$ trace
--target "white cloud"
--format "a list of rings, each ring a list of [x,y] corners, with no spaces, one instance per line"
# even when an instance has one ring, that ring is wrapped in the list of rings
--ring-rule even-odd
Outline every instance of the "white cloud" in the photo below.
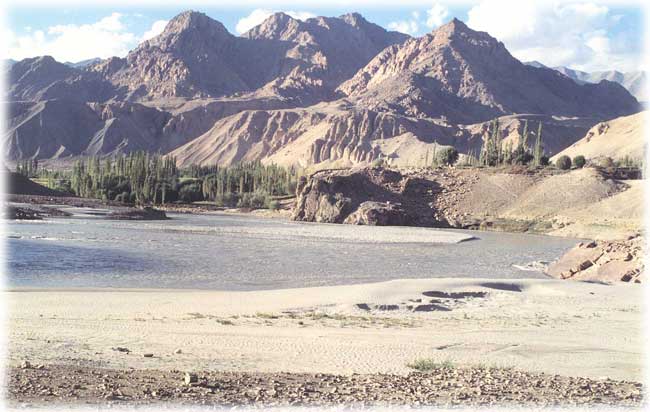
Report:
[[[432,28],[438,27],[444,23],[449,14],[449,11],[447,7],[439,3],[435,3],[431,8],[426,11],[427,16],[426,25],[427,27]]]
[[[263,22],[267,18],[278,11],[277,10],[255,9],[247,16],[241,18],[237,23],[235,28],[238,34],[242,34]],[[307,20],[305,19],[316,17],[313,13],[305,11],[284,11],[284,13],[298,20]]]
[[[150,39],[162,33],[166,26],[168,22],[167,20],[158,20],[153,23],[151,28],[146,32],[144,33],[142,37],[142,41],[145,41]]]
[[[96,22],[89,24],[76,25],[72,24],[50,26],[44,30],[34,30],[25,35],[16,35],[10,32],[8,40],[7,57],[16,60],[43,55],[50,55],[60,62],[70,61],[74,62],[96,57],[105,58],[113,56],[125,56],[131,48],[137,44],[138,36],[128,31],[126,25],[122,22],[124,16],[119,13],[113,13]]]
[[[537,60],[548,66],[568,66],[575,69],[589,71],[618,69],[626,71],[639,69],[642,53],[629,49],[629,38],[619,33],[615,36],[612,29],[615,25],[620,24],[621,15],[614,15],[608,7],[590,2],[566,4],[558,0],[546,2],[503,2],[496,0],[484,0],[469,10],[467,23],[472,29],[484,31],[502,41],[513,55],[522,61]]]
[[[415,35],[419,34],[421,25],[423,25],[431,29],[438,27],[444,23],[449,14],[448,8],[439,2],[434,2],[431,8],[426,10],[426,20],[422,20],[420,11],[412,11],[409,19],[398,20],[388,23],[387,27],[392,30],[394,30],[411,35]]]
[[[417,34],[419,27],[418,21],[413,19],[405,20],[395,21],[388,23],[388,28],[399,32],[411,35]]]

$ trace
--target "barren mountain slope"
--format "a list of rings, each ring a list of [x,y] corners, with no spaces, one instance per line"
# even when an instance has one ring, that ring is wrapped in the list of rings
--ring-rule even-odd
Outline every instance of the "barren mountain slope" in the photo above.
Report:
[[[315,18],[302,22],[283,13],[276,13],[241,37],[232,36],[221,23],[201,13],[188,11],[177,16],[169,22],[162,34],[142,43],[124,59],[111,59],[94,66],[92,70],[102,73],[114,83],[128,88],[130,98],[145,99],[183,96],[188,98],[225,96],[234,94],[255,92],[259,95],[282,97],[302,102],[314,102],[332,97],[333,90],[387,45],[404,40],[407,36],[385,30],[366,21],[360,15],[346,15],[339,18]]]
[[[432,117],[445,117],[453,122],[470,122],[484,121],[503,114],[522,113],[610,118],[638,111],[638,102],[620,85],[609,82],[580,85],[553,70],[526,66],[510,55],[503,44],[485,33],[472,30],[459,20],[455,19],[423,37],[409,40],[402,44],[389,47],[380,53],[351,79],[343,84],[339,90],[370,108],[385,110],[395,110],[413,115]]]
[[[327,17],[317,17],[302,21],[291,17],[283,13],[275,13],[259,25],[244,33],[242,37],[271,44],[272,41],[281,42],[289,45],[277,77],[266,88],[281,90],[302,86],[309,88],[317,85],[323,88],[324,96],[330,95],[339,84],[348,79],[358,70],[366,64],[379,52],[389,45],[404,42],[410,36],[396,32],[389,32],[377,25],[370,23],[357,13],[346,14],[337,18]]]
[[[597,83],[603,80],[619,83],[641,102],[648,102],[649,100],[647,89],[647,73],[643,71],[621,72],[614,70],[608,71],[586,72],[577,70],[573,70],[566,67],[554,67],[554,69],[562,73],[580,83]]]
[[[594,159],[600,157],[608,157],[619,160],[627,156],[633,159],[640,160],[644,158],[646,146],[645,134],[650,112],[646,111],[629,116],[622,117],[599,123],[590,129],[584,137],[555,156],[553,160],[562,155],[566,155],[572,158],[578,155],[582,155],[589,159]]]
[[[7,95],[9,100],[21,101],[28,100],[36,101],[50,99],[62,99],[78,101],[104,101],[113,97],[118,93],[116,88],[110,83],[97,74],[74,68],[58,62],[49,56],[42,56],[22,60],[12,65],[8,71],[8,86]]]
[[[451,125],[427,119],[421,119],[354,107],[343,100],[311,106],[307,108],[257,111],[243,111],[219,121],[206,133],[171,153],[181,166],[193,163],[210,164],[229,164],[243,160],[258,160],[288,166],[296,164],[317,168],[346,167],[361,164],[369,164],[380,157],[395,166],[429,166],[439,145],[453,146],[463,153],[471,153],[477,156],[482,146],[482,139],[490,133],[490,122],[470,125]],[[523,118],[529,119],[529,130],[535,129],[538,121],[543,123],[544,146],[548,153],[561,149],[584,134],[593,121],[574,119],[557,119],[546,116],[523,115],[500,118],[500,126],[506,141],[511,141],[515,146],[523,129]],[[533,144],[535,138],[530,135],[529,146]]]

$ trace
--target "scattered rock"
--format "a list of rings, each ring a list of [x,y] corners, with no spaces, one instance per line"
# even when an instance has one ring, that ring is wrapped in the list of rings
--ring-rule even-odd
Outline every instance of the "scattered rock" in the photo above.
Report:
[[[198,377],[197,375],[192,373],[186,372],[184,375],[184,383],[187,385],[189,385],[193,383],[197,383],[198,381]]]
[[[320,407],[327,406],[387,406],[424,405],[448,408],[453,404],[468,408],[520,406],[536,409],[547,405],[592,407],[598,410],[618,407],[639,408],[642,402],[643,385],[634,382],[567,377],[500,368],[465,368],[433,363],[427,372],[414,372],[407,375],[375,374],[336,375],[303,373],[261,373],[205,371],[201,373],[201,379],[194,373],[184,373],[183,385],[179,385],[179,371],[100,369],[62,365],[41,370],[10,368],[7,395],[11,403],[47,403],[48,408],[57,403],[67,406],[74,402],[104,410],[107,402],[120,401],[123,407],[172,402],[178,405],[211,405],[215,407],[284,407],[295,405]],[[61,391],[61,387],[69,387],[70,391]]]
[[[174,353],[175,354],[181,354],[183,353],[181,349],[179,348],[175,350]]]

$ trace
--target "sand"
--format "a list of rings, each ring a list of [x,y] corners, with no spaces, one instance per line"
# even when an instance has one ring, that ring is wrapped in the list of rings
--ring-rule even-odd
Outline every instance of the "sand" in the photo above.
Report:
[[[70,290],[16,289],[2,292],[9,305],[9,364],[16,366],[26,359],[33,364],[63,364],[124,369],[256,371],[265,372],[382,373],[408,374],[407,363],[426,358],[468,366],[479,365],[513,367],[524,370],[571,376],[641,381],[642,348],[647,346],[642,333],[642,288],[638,285],[612,285],[554,280],[491,281],[467,279],[434,279],[430,280],[398,280],[373,284],[248,292],[181,290]],[[469,296],[452,296],[428,292],[476,292]],[[419,304],[432,311],[413,312]],[[130,353],[118,351],[117,347],[129,349]]]

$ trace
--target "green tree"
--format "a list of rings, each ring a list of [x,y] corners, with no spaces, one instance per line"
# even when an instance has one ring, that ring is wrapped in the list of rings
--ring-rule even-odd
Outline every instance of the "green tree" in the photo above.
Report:
[[[569,156],[564,155],[559,157],[556,161],[556,167],[562,170],[566,170],[570,169],[572,164],[571,159]]]
[[[542,133],[542,124],[540,120],[538,127],[533,155],[534,166],[539,166],[543,165],[542,158],[544,157],[544,153]]]
[[[582,155],[578,155],[573,158],[573,165],[577,168],[583,168],[586,163],[586,160],[584,156]]]

